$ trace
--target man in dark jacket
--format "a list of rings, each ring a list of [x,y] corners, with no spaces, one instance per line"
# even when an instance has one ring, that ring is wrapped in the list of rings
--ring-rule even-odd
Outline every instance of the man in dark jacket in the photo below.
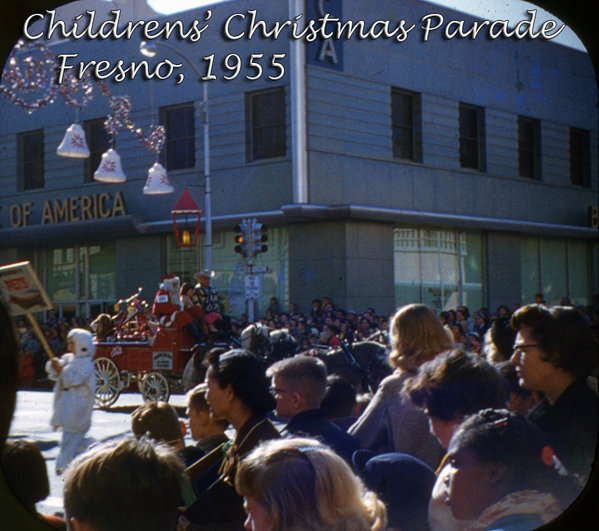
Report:
[[[299,356],[278,361],[267,369],[267,376],[271,377],[271,389],[277,402],[275,411],[278,418],[290,419],[281,433],[296,436],[304,435],[316,438],[330,447],[342,457],[350,463],[353,452],[358,448],[357,440],[327,418],[325,411],[320,407],[326,391],[327,375],[326,365],[319,359],[307,356]]]
[[[549,436],[550,441],[558,457],[567,470],[578,478],[581,486],[585,485],[590,473],[597,446],[599,404],[596,388],[596,371],[597,341],[587,324],[573,307],[547,307],[534,304],[519,308],[511,318],[512,327],[517,331],[511,362],[515,365],[521,386],[527,389],[543,392],[544,396],[538,405],[528,414],[528,418]]]

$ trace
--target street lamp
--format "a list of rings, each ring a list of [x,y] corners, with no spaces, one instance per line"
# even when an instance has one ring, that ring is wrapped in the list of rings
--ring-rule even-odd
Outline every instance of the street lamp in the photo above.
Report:
[[[202,75],[196,66],[186,57],[174,47],[162,42],[157,43],[155,42],[142,41],[140,44],[140,51],[144,56],[152,58],[156,56],[158,46],[166,48],[179,57],[189,65],[196,75],[198,82],[202,82],[203,90],[202,113],[204,140],[204,165],[205,187],[205,202],[204,206],[205,224],[205,256],[204,261],[206,270],[212,271],[212,232],[211,199],[210,162],[209,127],[208,108],[208,85],[206,81],[202,81]]]
[[[175,237],[175,242],[178,247],[194,247],[197,242],[199,231],[201,212],[188,191],[185,189],[181,196],[171,211]],[[182,226],[177,219],[184,215],[184,220]],[[189,222],[189,218],[194,221],[193,226],[193,234]]]

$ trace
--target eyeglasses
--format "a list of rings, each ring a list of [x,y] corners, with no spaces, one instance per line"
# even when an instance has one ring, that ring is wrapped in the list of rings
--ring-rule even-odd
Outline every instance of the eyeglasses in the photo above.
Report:
[[[513,347],[514,352],[523,352],[528,348],[538,347],[540,345],[536,344],[514,344]]]
[[[269,390],[272,395],[275,396],[279,394],[288,393],[292,393],[292,391],[284,389],[272,387],[270,387]]]

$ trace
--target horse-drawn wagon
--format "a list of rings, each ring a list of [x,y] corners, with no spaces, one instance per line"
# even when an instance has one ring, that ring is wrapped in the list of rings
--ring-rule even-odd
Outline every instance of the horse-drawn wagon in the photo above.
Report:
[[[127,299],[118,301],[121,310],[113,317],[102,313],[94,322],[96,333],[96,348],[94,356],[94,365],[96,376],[96,404],[105,410],[115,403],[122,391],[137,386],[145,401],[154,400],[168,401],[172,390],[180,390],[182,374],[195,351],[205,350],[209,346],[227,346],[226,342],[219,342],[195,344],[194,339],[187,330],[178,328],[173,324],[166,326],[154,321],[151,311],[146,302],[140,299],[141,287],[137,293]]]

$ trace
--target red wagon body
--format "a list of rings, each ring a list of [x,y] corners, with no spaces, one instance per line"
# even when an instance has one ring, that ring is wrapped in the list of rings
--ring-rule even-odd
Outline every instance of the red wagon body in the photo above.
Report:
[[[140,291],[125,301],[126,307],[114,319],[107,316],[113,328],[109,333],[97,334],[94,363],[97,381],[96,388],[96,404],[102,408],[107,408],[114,404],[122,391],[136,384],[144,400],[161,400],[168,401],[172,389],[180,386],[182,374],[193,353],[194,339],[187,331],[178,329],[174,326],[167,327],[153,323],[146,304],[138,299]]]

